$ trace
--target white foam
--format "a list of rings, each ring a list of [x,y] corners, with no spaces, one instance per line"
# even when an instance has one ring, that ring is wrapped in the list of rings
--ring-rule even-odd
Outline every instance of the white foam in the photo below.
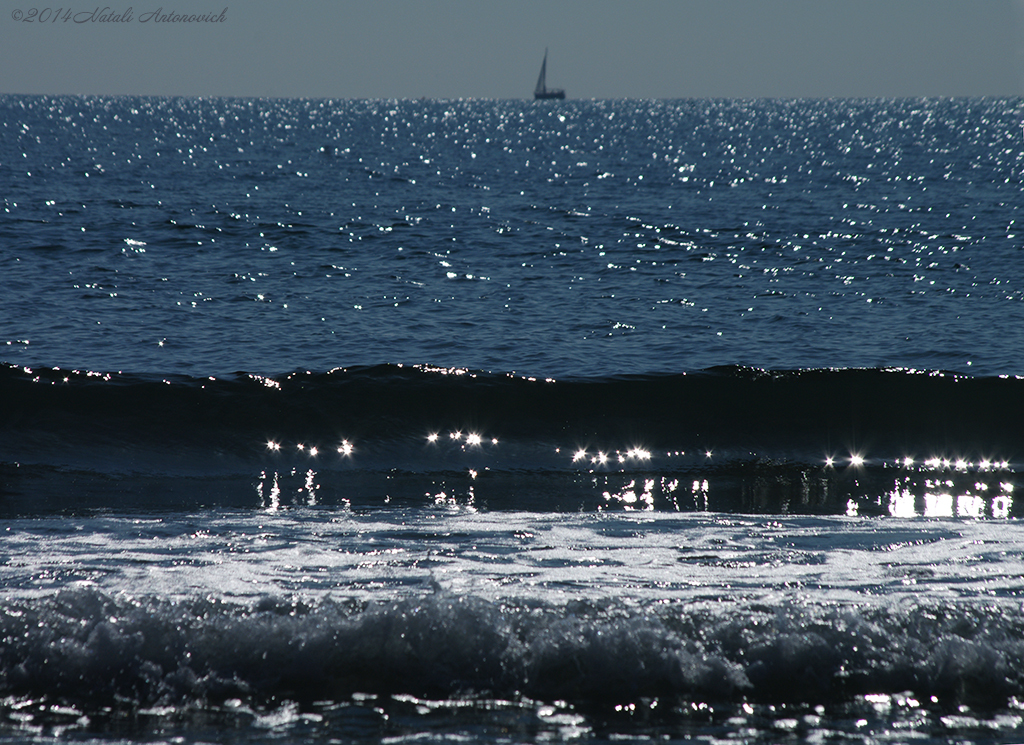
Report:
[[[555,604],[582,599],[640,603],[654,601],[742,601],[876,604],[919,601],[926,589],[928,599],[1009,600],[1024,595],[1024,555],[1014,521],[722,516],[651,514],[595,514],[479,513],[471,510],[441,509],[434,511],[376,510],[363,515],[345,511],[289,510],[274,514],[243,513],[193,517],[22,520],[0,537],[0,552],[10,558],[0,569],[9,598],[45,596],[83,582],[106,593],[184,599],[207,595],[242,604],[267,596],[293,596],[312,601],[334,597],[378,601],[425,595],[436,587],[497,602],[513,598]]]

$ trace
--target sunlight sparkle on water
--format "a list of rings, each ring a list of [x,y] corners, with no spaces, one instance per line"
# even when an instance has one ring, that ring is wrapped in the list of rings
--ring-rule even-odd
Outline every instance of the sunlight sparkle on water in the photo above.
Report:
[[[963,518],[982,519],[988,516],[999,519],[1008,519],[1012,506],[1012,484],[1004,481],[999,484],[999,494],[993,498],[987,494],[994,486],[979,480],[969,484],[958,483],[958,478],[927,478],[920,482],[912,475],[898,480],[888,495],[888,513],[894,517],[913,517],[946,518],[955,516]],[[950,477],[967,469],[951,470]]]
[[[951,517],[953,514],[953,498],[951,494],[939,493],[941,494],[929,493],[924,494],[924,516],[929,517]],[[900,516],[914,516],[913,504],[910,505],[909,514]]]

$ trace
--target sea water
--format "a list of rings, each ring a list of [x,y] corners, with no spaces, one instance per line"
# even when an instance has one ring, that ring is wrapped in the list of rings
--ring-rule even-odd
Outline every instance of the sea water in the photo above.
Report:
[[[1021,101],[1002,99],[811,101],[367,101],[0,96],[0,738],[8,741],[357,742],[689,740],[708,742],[1004,742],[1024,739],[1024,544],[1017,491],[1024,448],[1024,294]]]

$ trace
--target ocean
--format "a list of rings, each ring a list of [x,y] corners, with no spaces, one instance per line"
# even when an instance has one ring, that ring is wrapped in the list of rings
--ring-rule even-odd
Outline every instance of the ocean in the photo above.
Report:
[[[563,101],[234,99],[1,95],[0,112],[0,741],[299,743],[741,742],[1024,743],[1024,505],[1016,494],[1024,461],[1024,99]]]

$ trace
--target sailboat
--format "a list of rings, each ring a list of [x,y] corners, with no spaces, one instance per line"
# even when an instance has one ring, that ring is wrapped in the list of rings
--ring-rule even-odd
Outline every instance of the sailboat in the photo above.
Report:
[[[548,89],[546,86],[546,72],[547,50],[546,48],[534,95],[536,100],[545,99],[565,99],[565,91],[561,89]]]

